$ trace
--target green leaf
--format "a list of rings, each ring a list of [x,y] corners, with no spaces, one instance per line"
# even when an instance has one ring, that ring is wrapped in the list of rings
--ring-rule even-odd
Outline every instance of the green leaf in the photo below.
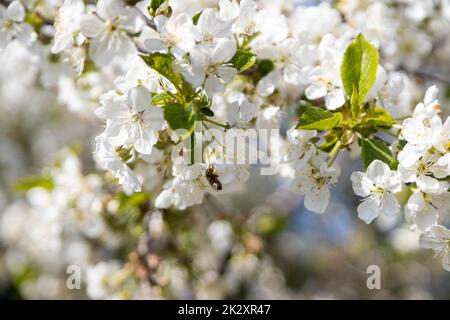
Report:
[[[376,78],[376,74],[379,60],[378,50],[373,45],[368,42],[362,34],[359,34],[353,42],[346,49],[341,67],[341,76],[344,87],[347,94],[350,98],[352,95],[354,85],[357,89],[359,99],[359,103],[363,102],[370,90]]]
[[[343,116],[341,112],[332,113],[319,107],[305,106],[302,114],[301,115],[299,123],[297,124],[297,128],[300,129],[318,130],[320,131],[329,130],[341,124],[343,120]]]
[[[118,196],[119,204],[119,209],[122,210],[131,208],[135,208],[149,200],[149,196],[144,192],[136,192],[130,195],[124,194],[126,193],[121,192]]]
[[[169,0],[151,0],[151,1],[148,7],[148,11],[151,16],[155,16],[160,14],[161,12],[166,10],[169,6],[168,5]]]
[[[165,106],[164,109],[164,119],[168,122],[170,127],[174,130],[182,128],[190,131],[193,129],[195,120],[196,120],[196,115],[195,110],[192,104],[185,105],[177,103],[173,103]]]
[[[42,26],[44,23],[43,19],[35,12],[34,12],[31,11],[27,12],[25,17],[23,21],[32,26],[35,31],[39,31]]]
[[[395,169],[397,165],[397,160],[393,156],[387,144],[383,141],[379,139],[373,138],[367,139],[369,138],[362,138],[361,142],[362,152],[361,151],[362,159],[366,169],[373,161],[377,159],[382,161],[389,165],[391,169]]]
[[[361,110],[360,106],[359,99],[358,91],[355,85],[353,85],[353,88],[350,102],[351,106],[352,118],[355,119],[359,119],[360,114]]]
[[[153,94],[152,101],[152,105],[157,106],[163,106],[165,105],[173,102],[174,98],[171,94],[165,91],[154,95]]]
[[[189,94],[193,92],[191,85],[187,82],[184,79],[180,73],[176,73],[173,69],[174,58],[170,55],[162,53],[155,53],[148,55],[139,55],[147,65],[160,74],[172,83],[177,89],[179,91]]]
[[[202,13],[202,11],[197,12],[192,18],[192,21],[194,25],[197,25],[199,19]]]
[[[269,59],[265,59],[257,62],[257,68],[256,73],[255,82],[257,82],[272,71],[273,71],[275,67],[274,63],[270,60]]]
[[[380,127],[390,128],[393,124],[397,123],[396,122],[390,114],[383,108],[379,107],[375,107],[375,108],[369,110],[364,116],[361,121],[361,125],[363,126]]]
[[[230,62],[233,66],[235,68],[240,72],[242,72],[248,69],[254,65],[256,61],[256,57],[255,54],[249,51],[241,49],[238,49],[233,57]]]
[[[54,185],[53,181],[51,177],[47,175],[42,175],[44,176],[29,177],[21,179],[16,182],[14,186],[14,189],[19,192],[26,192],[34,188],[39,187],[43,188],[47,190],[52,190],[54,186]]]

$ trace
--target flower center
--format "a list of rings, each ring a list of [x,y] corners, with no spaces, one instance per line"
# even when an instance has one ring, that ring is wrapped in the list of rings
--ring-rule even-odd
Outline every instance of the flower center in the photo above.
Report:
[[[8,19],[4,21],[3,25],[5,29],[9,29],[13,26],[13,22],[12,20],[8,20]]]
[[[135,112],[131,114],[131,121],[135,123],[143,123],[143,117],[142,119],[143,113],[143,111],[139,111],[141,112]]]
[[[385,191],[385,189],[381,187],[377,186],[373,187],[375,188],[372,188],[371,192],[375,194],[379,194],[380,195],[384,193]]]
[[[167,36],[167,44],[169,48],[171,48],[175,45],[176,41],[175,40],[175,36],[173,34],[169,33]]]
[[[107,32],[111,32],[109,33],[115,32],[118,28],[116,24],[115,25],[114,21],[110,21],[112,22],[108,22],[106,28]]]
[[[319,81],[322,83],[330,90],[334,88],[333,83],[328,79],[324,77],[320,77]]]
[[[288,64],[290,60],[288,56],[284,55],[282,56],[281,56],[279,61],[280,61],[281,64]]]
[[[218,74],[218,73],[220,69],[221,64],[212,64],[214,65],[209,65],[207,69],[207,73],[212,74],[216,74],[214,75]]]
[[[211,43],[212,42],[214,38],[213,37],[210,33],[206,33],[203,38],[203,42],[207,43]]]
[[[253,31],[256,24],[254,21],[249,21],[246,25],[244,29],[244,33],[247,35],[252,35],[254,32]]]

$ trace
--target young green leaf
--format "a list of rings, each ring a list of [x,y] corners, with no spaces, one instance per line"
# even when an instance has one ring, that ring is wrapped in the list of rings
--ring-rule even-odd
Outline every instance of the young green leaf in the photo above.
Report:
[[[157,106],[163,106],[172,102],[173,102],[174,98],[173,97],[170,93],[164,91],[164,92],[159,93],[154,95],[152,98],[152,105]]]
[[[138,207],[140,205],[148,201],[149,197],[147,193],[143,192],[137,192],[130,195],[128,195],[122,192],[118,194],[119,206],[119,210],[123,210],[125,209]]]
[[[393,156],[387,144],[383,141],[379,139],[373,138],[362,138],[361,142],[362,152],[361,150],[362,160],[366,169],[373,161],[377,159],[382,161],[389,165],[391,169],[395,169],[397,162]]]
[[[354,85],[358,91],[359,103],[362,103],[369,92],[375,80],[379,59],[378,51],[372,44],[368,42],[362,34],[359,34],[351,44],[346,49],[341,67],[341,76],[344,87],[347,94],[350,98],[352,96]]]
[[[148,55],[139,55],[147,65],[160,74],[172,83],[177,89],[179,91],[189,94],[193,92],[191,85],[185,81],[181,74],[177,73],[173,70],[173,57],[170,55],[162,53],[155,53]]]
[[[170,127],[174,130],[182,128],[189,131],[193,128],[196,118],[196,114],[193,106],[189,104],[185,105],[177,103],[173,103],[165,106],[164,109],[164,119],[168,122]]]
[[[240,72],[242,72],[253,66],[255,64],[256,60],[255,54],[251,52],[246,50],[238,49],[233,57],[230,62],[233,66],[235,68]]]
[[[367,112],[364,116],[361,121],[361,126],[379,127],[390,128],[396,122],[390,114],[384,109],[380,107],[375,107]]]
[[[202,11],[197,12],[192,18],[192,21],[194,25],[197,25],[199,19],[202,13]]]
[[[148,7],[148,11],[151,16],[153,16],[158,15],[159,11],[163,11],[161,10],[166,8],[164,7],[168,7],[168,4],[169,0],[151,0],[151,1]]]
[[[262,78],[271,72],[275,67],[274,63],[271,60],[267,59],[263,59],[265,60],[260,60],[256,62],[256,75],[254,81],[255,83],[259,82]]]
[[[354,119],[359,119],[359,118],[361,111],[359,100],[358,90],[357,89],[355,85],[353,85],[353,88],[351,98],[350,100],[352,117]]]
[[[319,107],[306,106],[304,110],[296,127],[299,129],[320,130],[319,131],[329,130],[341,124],[343,120],[343,116],[341,112],[332,113]]]

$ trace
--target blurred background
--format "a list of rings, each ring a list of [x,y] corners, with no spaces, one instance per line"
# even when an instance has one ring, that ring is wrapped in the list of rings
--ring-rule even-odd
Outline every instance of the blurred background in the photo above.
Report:
[[[158,211],[151,207],[152,194],[139,193],[129,196],[124,194],[109,175],[96,167],[92,159],[94,136],[103,130],[93,114],[99,94],[111,88],[118,71],[112,67],[90,72],[76,78],[64,63],[53,64],[48,42],[43,41],[29,48],[16,41],[0,51],[0,209],[0,299],[96,299],[115,298],[158,299],[196,298],[279,299],[450,299],[450,273],[443,269],[439,258],[433,259],[433,252],[418,248],[418,232],[407,227],[402,216],[395,220],[378,219],[369,226],[357,218],[356,207],[360,202],[353,194],[349,177],[352,171],[361,170],[361,161],[347,154],[339,157],[343,170],[326,214],[320,215],[305,210],[300,196],[293,194],[283,178],[275,179],[254,174],[245,187],[236,194],[218,198],[209,196],[204,204],[181,212],[176,210]],[[427,87],[432,84],[438,85],[444,117],[450,112],[450,5],[447,0],[404,1],[382,1],[391,16],[397,17],[400,23],[396,30],[398,48],[388,51],[394,68],[406,76],[409,95],[401,102],[412,108],[421,100]],[[329,1],[357,26],[375,1]],[[174,11],[194,13],[205,7],[215,5],[217,1],[184,1],[173,1]],[[369,265],[378,265],[381,271],[381,290],[369,290],[366,284]],[[81,289],[70,290],[67,285],[69,265],[80,266]],[[47,17],[54,16],[60,1],[42,1],[40,12]],[[287,1],[286,11],[300,7],[310,8],[319,5],[318,1]],[[41,37],[53,31],[40,26]]]

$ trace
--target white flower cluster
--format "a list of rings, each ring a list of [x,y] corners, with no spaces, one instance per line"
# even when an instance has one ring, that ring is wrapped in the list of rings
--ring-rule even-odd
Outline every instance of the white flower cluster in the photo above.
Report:
[[[176,131],[180,128],[193,132],[186,122],[196,119],[221,131],[279,128],[284,117],[300,98],[322,104],[330,113],[345,108],[350,98],[341,74],[345,50],[355,35],[362,31],[379,49],[386,62],[386,69],[379,65],[375,82],[366,99],[373,105],[380,105],[395,117],[408,116],[407,99],[402,98],[408,78],[401,71],[416,67],[418,60],[431,51],[431,42],[423,32],[400,27],[391,8],[381,3],[374,3],[363,13],[345,3],[340,8],[349,21],[345,24],[339,11],[327,4],[311,7],[291,7],[288,3],[272,4],[250,0],[237,1],[221,0],[216,8],[207,8],[191,15],[184,12],[171,12],[169,1],[154,7],[153,1],[132,6],[118,0],[99,0],[95,6],[85,4],[80,0],[66,0],[57,13],[52,53],[64,53],[80,75],[88,61],[102,68],[114,66],[124,71],[113,80],[115,88],[101,95],[96,115],[106,123],[105,131],[96,138],[95,159],[99,165],[111,171],[127,193],[141,191],[147,180],[159,181],[163,189],[154,203],[160,208],[176,207],[183,209],[202,202],[205,193],[218,194],[231,190],[249,177],[249,165],[221,164],[222,156],[210,151],[205,155],[204,163],[189,165],[183,157],[173,157],[173,149],[186,138]],[[402,182],[417,187],[405,207],[408,215],[422,230],[437,222],[438,211],[445,213],[448,208],[440,208],[438,202],[448,194],[445,179],[448,175],[448,121],[443,125],[436,111],[435,88],[429,90],[424,102],[415,109],[413,117],[404,120],[401,133],[406,143],[398,155],[398,171],[392,171],[380,160],[373,161],[365,174],[355,173],[352,177],[356,194],[367,198],[358,208],[359,216],[368,223],[381,213],[392,215],[401,211],[394,194],[401,190]],[[305,207],[320,214],[326,210],[330,197],[330,188],[336,184],[340,171],[334,161],[341,148],[358,149],[354,136],[343,143],[345,132],[340,138],[338,149],[324,151],[319,145],[326,137],[316,131],[297,127],[288,130],[284,143],[286,152],[280,159],[292,164],[289,174],[293,179],[293,191],[305,196]],[[436,8],[420,7],[406,11],[403,19],[419,23],[436,12]],[[448,23],[444,1],[439,12],[442,24]],[[144,176],[136,170],[147,166],[157,169]],[[397,28],[409,35],[404,38],[391,31]]]
[[[448,0],[393,1],[338,1],[309,6],[290,1],[246,0],[178,1],[73,0],[55,1],[15,0],[0,2],[0,110],[0,167],[14,167],[0,177],[9,182],[27,170],[28,163],[15,161],[22,154],[43,162],[57,149],[78,139],[95,142],[93,158],[99,167],[108,171],[123,190],[123,197],[145,194],[153,209],[184,210],[203,203],[207,194],[219,197],[228,193],[238,193],[254,171],[251,163],[227,163],[234,151],[218,139],[196,144],[196,135],[209,136],[213,130],[224,135],[234,133],[244,141],[256,130],[275,130],[276,135],[258,140],[257,158],[262,162],[268,154],[282,177],[290,181],[293,192],[304,196],[304,205],[309,211],[325,213],[341,172],[343,152],[362,158],[366,171],[351,174],[354,193],[363,198],[357,209],[358,216],[368,224],[381,214],[392,218],[404,211],[406,221],[421,231],[420,244],[442,255],[444,269],[450,270],[450,231],[446,228],[450,210],[450,122],[447,110],[438,104],[438,87],[430,86],[422,102],[411,108],[421,97],[424,86],[415,77],[444,81],[450,54],[450,4]],[[90,251],[85,238],[117,245],[115,236],[109,232],[103,214],[116,189],[94,174],[84,176],[75,158],[67,157],[60,169],[52,173],[52,188],[32,187],[27,194],[29,207],[18,201],[2,214],[2,241],[38,259],[56,260],[57,255]],[[95,249],[87,266],[92,269],[88,277],[92,283],[89,295],[95,298],[115,297],[117,292],[102,285],[102,275],[124,271],[113,261],[93,265],[102,259]],[[188,159],[200,146],[202,161],[192,164]],[[58,118],[59,126],[49,128],[44,121]],[[92,132],[98,133],[98,119],[104,124],[104,130],[94,138]],[[251,142],[245,142],[236,148],[245,153]],[[20,132],[26,132],[31,141],[24,143]],[[1,187],[0,198],[11,196]],[[21,225],[26,218],[33,223]],[[11,254],[11,262],[19,260]]]
[[[80,160],[73,151],[65,150],[58,155],[59,164],[49,170],[42,179],[40,186],[33,187],[26,193],[26,199],[10,205],[0,217],[0,240],[8,249],[5,253],[5,260],[14,277],[20,277],[32,264],[36,270],[38,277],[29,279],[23,284],[25,297],[53,299],[66,295],[66,281],[65,276],[67,266],[76,266],[80,271],[88,273],[88,277],[79,279],[86,285],[89,296],[93,298],[106,298],[118,293],[116,285],[101,296],[100,287],[105,292],[105,279],[99,276],[92,278],[91,273],[101,268],[95,265],[120,247],[121,239],[119,234],[115,233],[103,217],[105,210],[110,214],[118,211],[117,199],[108,199],[106,187],[101,177],[95,174],[83,175]],[[91,242],[102,244],[96,249]],[[114,270],[120,270],[116,262]],[[100,265],[108,265],[108,262],[101,262]]]
[[[352,174],[353,189],[357,195],[365,198],[358,208],[359,217],[368,223],[381,214],[391,217],[396,216],[400,211],[400,206],[394,194],[401,192],[404,186],[412,192],[404,208],[406,219],[423,231],[421,238],[421,245],[426,248],[432,248],[443,256],[443,266],[446,270],[450,270],[450,245],[449,232],[445,227],[438,224],[446,220],[450,212],[450,185],[448,177],[450,176],[450,117],[446,119],[444,123],[439,115],[441,108],[437,99],[438,91],[436,87],[432,86],[427,91],[423,102],[417,105],[412,116],[404,120],[401,129],[402,142],[403,146],[398,153],[398,170],[391,170],[387,164],[377,160],[372,162],[365,173],[361,172],[356,172]],[[435,247],[429,243],[434,241],[441,244]]]

